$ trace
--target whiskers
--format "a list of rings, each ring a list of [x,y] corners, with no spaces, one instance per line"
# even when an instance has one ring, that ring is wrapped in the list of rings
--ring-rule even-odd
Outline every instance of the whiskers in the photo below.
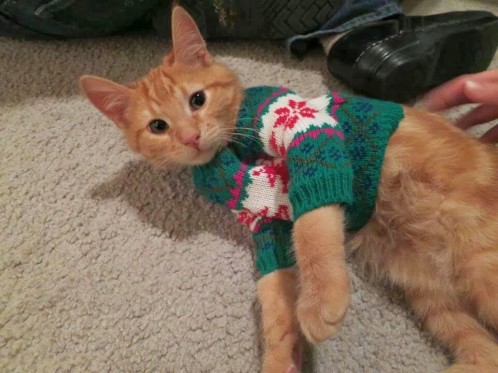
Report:
[[[161,168],[167,168],[171,167],[174,163],[167,157],[161,156],[163,157],[155,158],[150,162],[152,163],[154,167]]]
[[[173,160],[179,158],[179,152],[177,151],[173,151],[175,152],[170,152],[167,154],[162,155],[151,160],[152,165],[155,167],[162,169],[170,169],[175,170],[181,168],[182,165],[178,162]]]
[[[248,147],[252,141],[259,142],[259,137],[251,133],[244,133],[247,132],[252,131],[256,134],[257,130],[250,128],[244,128],[241,133],[237,128],[235,132],[230,132],[226,131],[222,132],[223,138],[227,142],[235,143],[244,147]]]
[[[260,141],[259,137],[256,134],[257,130],[252,128],[236,129],[234,132],[233,129],[216,126],[212,126],[203,133],[203,136],[208,143],[215,144],[217,147],[217,152],[221,151],[225,144],[231,143],[236,144],[241,147],[247,148],[251,146],[251,143],[258,142]]]
[[[255,133],[259,132],[257,131],[259,130],[251,127],[245,127],[244,126],[243,131],[251,131]]]
[[[248,147],[248,145],[236,140],[233,137],[226,140],[228,142],[237,144],[243,147]]]
[[[223,148],[223,144],[229,141],[229,137],[224,131],[217,127],[210,127],[203,135],[204,137],[209,143],[216,144],[217,147],[216,151],[219,152]]]
[[[256,141],[260,140],[259,139],[257,136],[250,134],[248,134],[236,132],[232,134],[232,136],[236,136],[244,138],[247,138]]]

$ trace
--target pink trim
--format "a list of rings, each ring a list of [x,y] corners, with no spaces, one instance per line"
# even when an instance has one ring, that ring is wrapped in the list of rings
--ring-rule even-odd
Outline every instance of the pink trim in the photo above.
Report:
[[[261,113],[269,104],[274,98],[286,93],[290,90],[289,89],[282,87],[279,88],[281,89],[276,92],[275,92],[269,97],[261,104],[258,107],[256,115],[254,118],[253,123],[254,128],[257,129],[257,123],[260,117]]]
[[[262,222],[260,221],[256,223],[252,229],[253,234],[254,233],[258,233],[260,231],[262,224]]]
[[[250,228],[259,217],[248,210],[246,209],[241,211],[237,212],[238,219],[237,220],[238,222],[243,224],[249,227]]]
[[[310,137],[315,139],[321,134],[319,133],[324,133],[330,137],[330,138],[334,136],[334,135],[338,136],[341,140],[344,140],[344,136],[342,132],[334,129],[332,128],[320,128],[322,129],[318,129],[307,132],[302,134],[296,138],[290,143],[289,148],[291,148],[299,146],[305,138]]]
[[[284,220],[291,220],[288,206],[284,205],[279,205],[278,208],[278,210],[275,216],[277,219]]]
[[[231,209],[235,209],[240,198],[240,195],[243,188],[243,182],[246,169],[247,169],[247,165],[243,164],[242,163],[240,170],[236,172],[233,176],[233,178],[238,186],[235,188],[229,189],[229,192],[232,197],[232,199],[227,202],[228,207]]]
[[[272,218],[262,217],[256,224],[251,232],[258,233],[261,228],[261,227],[263,224],[267,224],[272,222]]]
[[[336,115],[337,111],[339,108],[345,101],[339,94],[338,92],[334,91],[332,94],[334,102],[333,106],[331,108],[330,114],[334,119],[338,121],[338,119]]]
[[[279,146],[277,142],[275,133],[276,132],[272,131],[270,140],[269,142],[272,147],[274,151],[282,157],[286,156],[285,155],[285,147],[283,146]]]

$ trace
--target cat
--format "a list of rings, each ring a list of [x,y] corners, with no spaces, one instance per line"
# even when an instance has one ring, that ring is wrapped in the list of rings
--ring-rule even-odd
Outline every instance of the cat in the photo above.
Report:
[[[403,106],[404,117],[387,145],[374,211],[368,223],[359,231],[346,238],[344,226],[344,209],[339,205],[328,205],[304,214],[295,221],[292,236],[297,267],[268,273],[258,281],[257,290],[262,312],[264,351],[262,366],[263,372],[296,372],[299,367],[294,354],[302,332],[310,342],[317,343],[338,332],[350,303],[350,285],[344,258],[349,252],[373,278],[398,286],[404,293],[408,303],[425,326],[454,356],[454,363],[446,372],[498,372],[498,345],[492,332],[498,330],[498,165],[498,154],[495,149],[472,138],[438,115]],[[93,76],[80,77],[81,88],[91,103],[121,129],[131,149],[158,166],[180,165],[193,166],[208,163],[231,139],[243,97],[243,89],[236,75],[227,67],[213,59],[194,21],[184,9],[175,5],[172,15],[173,50],[143,78],[127,86]]]

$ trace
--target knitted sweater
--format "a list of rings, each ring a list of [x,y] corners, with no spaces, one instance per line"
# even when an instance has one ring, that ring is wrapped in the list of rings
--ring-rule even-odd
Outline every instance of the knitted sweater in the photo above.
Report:
[[[386,146],[390,137],[403,117],[402,107],[398,104],[333,92],[315,99],[305,99],[285,88],[264,86],[247,89],[240,111],[234,141],[206,165],[195,167],[193,173],[194,183],[198,192],[213,202],[223,204],[237,214],[238,221],[248,226],[252,231],[257,253],[256,266],[263,276],[275,270],[292,266],[295,262],[291,249],[292,223],[303,214],[319,207],[330,204],[341,204],[345,207],[347,231],[356,231],[366,224],[373,210]]]

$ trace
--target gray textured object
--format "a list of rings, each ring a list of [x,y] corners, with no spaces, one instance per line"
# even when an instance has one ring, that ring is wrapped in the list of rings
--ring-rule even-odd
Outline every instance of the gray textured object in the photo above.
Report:
[[[83,73],[93,73],[123,82],[132,80],[160,61],[168,46],[154,38],[115,38],[61,42],[0,40],[0,372],[32,372],[257,372],[259,368],[259,328],[254,273],[249,236],[224,209],[212,206],[195,195],[187,171],[156,171],[130,153],[115,128],[85,101],[78,90],[76,78]],[[340,334],[314,348],[307,364],[316,372],[361,373],[365,372],[398,373],[437,372],[447,364],[447,358],[419,328],[397,293],[366,281],[351,267],[353,290],[352,305]],[[284,51],[269,43],[210,43],[211,51],[238,72],[245,85],[280,84],[295,88],[304,96],[320,95],[328,89],[346,89],[328,74],[323,55],[317,50],[301,62],[291,60]],[[464,0],[437,3],[453,5],[436,8],[433,0],[414,0],[405,6],[413,12],[448,9],[487,8],[497,12],[496,3]]]

